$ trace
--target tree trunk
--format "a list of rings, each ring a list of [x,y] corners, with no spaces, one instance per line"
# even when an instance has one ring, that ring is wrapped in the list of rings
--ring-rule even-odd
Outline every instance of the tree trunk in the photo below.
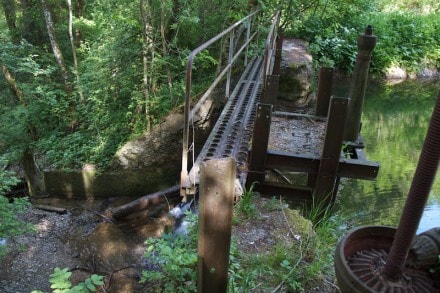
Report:
[[[165,68],[167,75],[167,79],[169,90],[170,96],[170,100],[172,101],[173,100],[172,89],[172,79],[170,70],[167,59],[168,55],[168,48],[166,38],[165,28],[166,26],[166,0],[162,0],[161,15],[160,30],[162,42],[162,56],[165,60]]]
[[[68,27],[69,35],[71,46],[73,56],[74,66],[74,70],[76,78],[77,85],[78,91],[80,98],[80,103],[84,102],[84,98],[83,93],[81,87],[79,74],[78,69],[78,64],[76,52],[76,48],[74,39],[73,34],[73,26],[72,21],[73,17],[71,0],[66,0],[67,2],[69,13]]]
[[[14,94],[15,96],[22,105],[26,107],[27,103],[22,92],[19,88],[14,78],[7,67],[4,65],[2,65],[2,70],[5,77],[6,81],[9,86],[11,90]]]
[[[22,28],[19,28],[22,36],[25,39],[31,44],[36,46],[43,45],[47,41],[43,23],[40,16],[39,10],[38,0],[21,0],[22,16]]]
[[[2,65],[2,71],[5,77],[5,79],[12,92],[13,92],[18,101],[23,107],[27,107],[27,102],[22,91],[21,91],[16,82],[16,81],[9,70],[5,65]],[[28,122],[27,125],[28,131],[31,138],[34,141],[38,140],[39,137],[38,134],[36,127]]]
[[[46,24],[47,31],[51,45],[56,61],[60,68],[63,81],[65,86],[65,90],[69,97],[72,93],[72,86],[70,82],[70,78],[69,73],[66,67],[62,52],[58,44],[56,37],[51,14],[48,8],[45,0],[40,0],[42,5],[43,12]]]
[[[145,106],[146,130],[149,133],[151,129],[151,119],[149,111],[149,97],[150,93],[149,86],[149,73],[148,75],[149,68],[148,59],[148,55],[149,50],[154,51],[153,45],[152,34],[152,25],[148,21],[147,9],[150,9],[150,5],[148,0],[140,0],[140,10],[142,26],[143,29],[142,34],[143,39],[142,50],[143,73],[142,86],[142,93],[144,98]]]
[[[20,38],[19,33],[16,26],[16,5],[15,0],[2,0],[2,5],[4,12],[7,24],[8,27],[10,32],[11,38],[14,44],[19,44],[20,42]]]
[[[156,205],[168,202],[172,199],[181,198],[179,193],[180,189],[180,185],[175,185],[164,190],[153,193],[142,197],[136,200],[121,206],[113,208],[111,212],[114,219],[120,220],[125,218],[132,214],[143,211],[148,208],[149,208],[153,205]]]

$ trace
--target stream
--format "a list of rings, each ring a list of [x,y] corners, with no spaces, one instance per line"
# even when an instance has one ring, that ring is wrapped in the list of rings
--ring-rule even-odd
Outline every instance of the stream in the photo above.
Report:
[[[383,225],[398,226],[399,221],[409,190],[426,134],[429,122],[440,86],[440,80],[407,80],[393,84],[382,82],[370,81],[367,89],[363,111],[361,133],[365,142],[365,152],[369,160],[376,161],[381,165],[376,182],[343,178],[341,182],[337,208],[354,226],[371,225]],[[440,226],[440,175],[438,171],[422,218],[418,228],[418,233]],[[334,91],[336,96],[346,96],[348,90],[345,83],[335,85]]]

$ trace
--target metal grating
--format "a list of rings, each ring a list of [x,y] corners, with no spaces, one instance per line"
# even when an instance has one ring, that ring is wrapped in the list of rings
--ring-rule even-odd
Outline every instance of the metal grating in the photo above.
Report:
[[[196,185],[199,181],[199,172],[201,162],[213,159],[232,157],[236,159],[237,163],[237,177],[243,186],[245,183],[248,157],[249,145],[252,135],[253,125],[255,119],[256,105],[260,98],[261,94],[262,64],[262,58],[256,58],[249,63],[237,84],[222,112],[211,132],[189,174],[190,182]]]

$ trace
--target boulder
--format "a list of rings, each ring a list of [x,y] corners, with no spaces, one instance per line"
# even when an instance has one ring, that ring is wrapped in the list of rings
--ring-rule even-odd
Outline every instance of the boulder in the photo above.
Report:
[[[298,101],[308,96],[311,92],[311,86],[313,73],[312,60],[312,56],[307,52],[308,44],[306,41],[298,39],[284,39],[283,42],[280,75],[278,98],[293,101]]]

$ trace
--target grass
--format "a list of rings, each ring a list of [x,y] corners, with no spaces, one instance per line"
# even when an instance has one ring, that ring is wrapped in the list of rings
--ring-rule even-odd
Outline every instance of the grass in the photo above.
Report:
[[[310,216],[325,214],[314,225],[311,220],[303,217],[299,210],[292,209],[280,198],[264,199],[257,196],[250,188],[242,197],[235,207],[236,226],[246,223],[251,225],[242,225],[248,229],[254,225],[262,225],[255,228],[264,229],[266,239],[258,240],[255,244],[260,249],[252,251],[246,247],[246,234],[237,234],[233,236],[230,256],[229,279],[228,292],[302,292],[317,288],[324,292],[330,290],[334,291],[333,255],[337,241],[342,232],[339,228],[344,220],[340,216],[331,214],[329,209],[324,209],[324,213],[319,205],[315,205],[315,210],[311,210]],[[143,272],[143,281],[148,281],[157,286],[157,291],[171,289],[183,292],[195,292],[197,279],[195,269],[197,252],[195,231],[190,230],[190,234],[182,238],[166,234],[163,238],[147,240],[147,248],[146,255],[149,260],[155,263],[152,270]],[[194,217],[195,227],[197,227],[197,217]],[[189,260],[189,263],[177,260]],[[184,287],[181,284],[192,284]],[[267,242],[269,236],[271,241]]]
[[[322,291],[334,290],[334,281],[333,256],[337,242],[343,231],[339,229],[344,221],[343,217],[331,214],[331,209],[315,202],[309,210],[306,219],[301,216],[299,211],[288,208],[281,199],[272,198],[259,207],[261,214],[269,214],[275,211],[282,213],[284,220],[288,227],[285,231],[280,231],[276,242],[269,251],[261,253],[248,253],[241,251],[238,258],[242,272],[241,277],[234,276],[235,288],[240,288],[237,292],[279,292],[298,292],[319,287]]]

